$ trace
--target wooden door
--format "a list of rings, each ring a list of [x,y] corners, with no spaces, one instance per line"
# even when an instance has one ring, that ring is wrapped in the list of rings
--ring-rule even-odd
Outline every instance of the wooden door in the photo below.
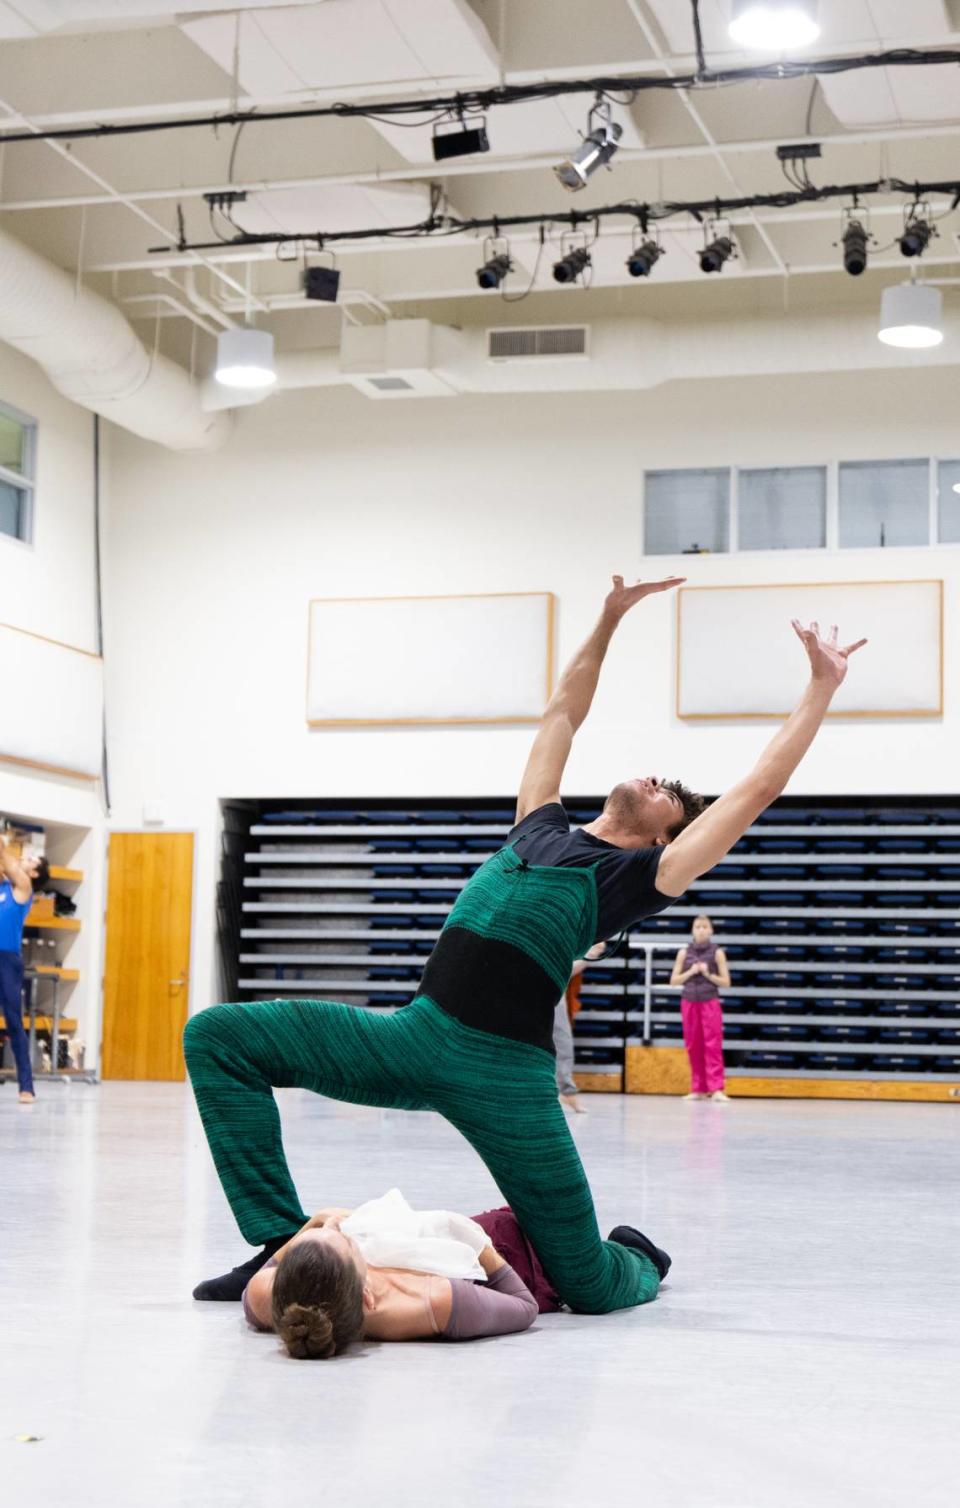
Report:
[[[194,836],[190,833],[132,833],[112,833],[109,838],[103,1033],[101,1070],[103,1079],[146,1080],[177,1080],[185,1077],[181,1038],[188,1011]]]

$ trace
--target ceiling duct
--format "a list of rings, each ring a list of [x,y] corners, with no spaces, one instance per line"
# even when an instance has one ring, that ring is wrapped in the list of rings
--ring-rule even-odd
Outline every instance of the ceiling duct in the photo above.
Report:
[[[150,356],[118,308],[9,235],[0,230],[0,339],[38,363],[61,395],[146,439],[180,450],[215,448],[225,437],[229,426],[226,417],[202,410],[199,387],[181,367],[161,355]]]

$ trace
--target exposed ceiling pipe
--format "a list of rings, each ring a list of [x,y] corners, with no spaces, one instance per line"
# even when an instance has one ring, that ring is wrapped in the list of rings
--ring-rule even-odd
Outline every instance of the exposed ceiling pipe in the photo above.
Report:
[[[225,416],[207,413],[201,408],[199,387],[182,368],[161,355],[150,356],[119,309],[0,229],[0,339],[37,362],[60,393],[72,401],[145,438],[176,449],[210,449],[221,443],[230,428]]]

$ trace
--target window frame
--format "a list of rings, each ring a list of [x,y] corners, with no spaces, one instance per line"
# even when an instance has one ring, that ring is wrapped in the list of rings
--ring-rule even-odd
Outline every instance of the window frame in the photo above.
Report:
[[[24,470],[19,472],[0,464],[0,480],[15,488],[24,495],[22,532],[16,536],[0,529],[0,543],[32,548],[34,544],[36,523],[36,474],[38,443],[38,420],[4,400],[0,400],[0,415],[10,419],[20,426],[24,433]]]
[[[808,458],[789,462],[752,463],[746,466],[726,465],[678,466],[654,465],[642,467],[640,482],[639,537],[641,559],[655,559],[645,554],[646,518],[646,483],[649,472],[704,470],[711,471],[726,469],[729,473],[728,518],[728,543],[726,551],[711,554],[743,554],[755,558],[781,558],[785,555],[808,555],[882,549],[879,545],[841,546],[839,538],[840,512],[840,468],[848,464],[880,465],[887,462],[926,461],[928,469],[928,519],[926,540],[915,544],[891,546],[887,548],[911,550],[931,548],[960,550],[960,540],[946,541],[940,539],[939,469],[942,463],[960,464],[960,455],[936,453],[925,457],[921,455],[850,459],[835,455],[824,461],[813,461]],[[739,472],[772,469],[787,470],[798,468],[821,467],[825,473],[825,537],[823,546],[805,546],[788,549],[743,550],[740,545]]]
[[[639,522],[641,559],[678,559],[683,558],[684,551],[672,556],[667,554],[646,555],[647,515],[647,477],[654,473],[679,472],[726,472],[728,477],[726,520],[726,544],[723,550],[705,552],[710,556],[718,558],[734,553],[735,467],[727,462],[715,465],[677,467],[657,466],[644,467],[641,472]]]

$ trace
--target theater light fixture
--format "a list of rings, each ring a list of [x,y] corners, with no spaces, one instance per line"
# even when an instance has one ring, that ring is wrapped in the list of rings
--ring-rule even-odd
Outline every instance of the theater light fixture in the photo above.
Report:
[[[902,255],[906,257],[921,257],[926,250],[932,238],[938,234],[936,227],[929,215],[929,208],[914,204],[905,213],[904,229],[899,239],[899,245]]]
[[[434,128],[432,142],[434,161],[441,161],[458,157],[489,152],[490,148],[485,119],[481,116],[479,125],[473,127],[465,125],[463,115],[445,122],[439,122]]]
[[[712,222],[707,224],[704,231],[705,243],[699,257],[700,270],[705,273],[720,273],[727,261],[737,256],[737,248],[727,226],[721,222]]]
[[[732,15],[728,28],[730,37],[746,49],[771,52],[782,52],[809,45],[820,35],[816,0],[748,0],[733,0]]]
[[[934,347],[943,341],[942,310],[943,301],[940,290],[925,284],[910,281],[886,288],[882,294],[879,339],[887,345],[903,348],[918,349]]]
[[[618,146],[622,133],[622,127],[612,119],[612,108],[608,101],[599,98],[589,112],[587,124],[587,133],[580,146],[554,170],[562,185],[572,192],[582,189],[595,171],[601,166],[608,165]]]
[[[226,387],[251,390],[270,388],[277,380],[274,357],[274,338],[271,333],[250,327],[237,327],[224,330],[218,335],[215,379]]]
[[[846,211],[841,239],[843,250],[843,268],[850,276],[859,276],[866,270],[868,258],[868,245],[870,234],[864,221],[858,217],[857,209]]]
[[[649,276],[656,263],[663,254],[663,248],[659,241],[650,237],[646,237],[634,246],[626,262],[626,267],[630,276],[636,278]]]
[[[590,253],[585,247],[574,247],[555,263],[553,269],[554,280],[562,284],[574,282],[592,265]]]
[[[510,256],[508,241],[491,236],[484,243],[483,251],[485,259],[484,264],[475,272],[479,287],[483,290],[498,289],[511,271],[514,265]]]

